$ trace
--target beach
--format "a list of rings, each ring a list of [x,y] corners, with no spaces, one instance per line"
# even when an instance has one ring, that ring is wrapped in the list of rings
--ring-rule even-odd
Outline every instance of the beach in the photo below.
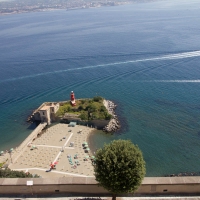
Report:
[[[1,161],[4,159],[4,161],[8,159],[7,163],[9,163],[8,167],[13,170],[23,171],[29,173],[38,175],[44,178],[55,177],[75,176],[82,177],[90,177],[94,176],[94,172],[92,162],[94,158],[92,153],[91,153],[88,142],[88,137],[95,129],[90,127],[78,125],[74,127],[69,127],[68,124],[63,124],[59,123],[45,129],[31,142],[27,140],[27,144],[24,148],[20,148],[20,146],[11,153],[6,153],[0,157]],[[51,170],[49,169],[53,166]],[[88,150],[85,149],[89,148]]]

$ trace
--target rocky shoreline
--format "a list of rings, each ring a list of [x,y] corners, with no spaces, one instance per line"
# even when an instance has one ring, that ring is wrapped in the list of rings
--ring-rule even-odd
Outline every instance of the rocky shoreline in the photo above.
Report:
[[[200,176],[200,172],[184,172],[176,174],[165,175],[165,177],[177,177],[190,176]]]
[[[118,105],[114,104],[115,103],[109,100],[104,100],[103,103],[104,105],[108,111],[108,113],[112,115],[112,119],[109,121],[108,125],[106,125],[103,129],[104,132],[107,132],[111,133],[117,131],[120,127],[120,123],[118,119],[116,113],[115,115],[115,111],[114,111],[117,106]]]

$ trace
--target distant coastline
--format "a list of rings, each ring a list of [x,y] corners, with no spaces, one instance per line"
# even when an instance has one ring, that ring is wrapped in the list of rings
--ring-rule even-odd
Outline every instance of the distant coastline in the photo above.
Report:
[[[32,3],[28,3],[18,0],[20,1],[15,1],[9,2],[11,1],[6,1],[0,2],[0,15],[6,15],[17,14],[35,12],[42,12],[58,10],[64,10],[68,11],[72,10],[83,9],[95,8],[106,7],[123,5],[137,3],[147,3],[157,1],[159,0],[141,0],[143,1],[135,0],[130,0],[126,1],[116,0],[106,1],[102,0],[97,2],[91,1],[76,1],[78,2],[71,1],[67,1],[69,2],[63,1],[59,2],[55,1],[51,2],[50,0],[48,1],[43,2],[43,0],[42,0],[38,3],[37,1],[37,4],[33,2]]]

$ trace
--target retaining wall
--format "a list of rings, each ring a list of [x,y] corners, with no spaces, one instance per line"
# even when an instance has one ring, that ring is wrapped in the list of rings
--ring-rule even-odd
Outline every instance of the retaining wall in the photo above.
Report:
[[[103,188],[98,186],[95,178],[73,177],[64,177],[62,178],[4,178],[0,178],[0,194],[27,194],[31,195],[34,194],[38,194],[67,193],[76,193],[97,194],[101,195],[110,194]],[[180,194],[178,195],[185,194],[200,194],[200,177],[161,177],[153,178],[149,177],[144,179],[141,185],[135,195],[166,194]],[[33,185],[26,185],[31,183],[31,179]]]

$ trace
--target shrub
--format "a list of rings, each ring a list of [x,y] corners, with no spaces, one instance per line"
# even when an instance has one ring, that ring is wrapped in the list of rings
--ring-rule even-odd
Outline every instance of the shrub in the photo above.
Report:
[[[32,174],[23,172],[24,171],[15,171],[8,168],[4,169],[6,170],[0,169],[0,178],[33,178],[33,177],[37,178],[39,177],[38,175],[34,175],[34,177]]]
[[[85,113],[82,113],[78,116],[82,119],[80,120],[88,120],[88,115]]]
[[[102,97],[98,96],[94,97],[93,96],[93,101],[98,102],[102,101],[104,99]]]

